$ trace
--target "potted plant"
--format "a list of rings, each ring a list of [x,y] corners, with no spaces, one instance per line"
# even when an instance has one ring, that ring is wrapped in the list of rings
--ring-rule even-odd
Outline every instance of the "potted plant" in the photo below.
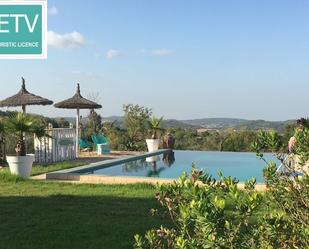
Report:
[[[37,122],[34,118],[28,115],[22,113],[18,113],[6,120],[6,132],[16,138],[17,142],[15,148],[16,156],[7,156],[6,158],[9,165],[10,171],[11,173],[22,177],[23,178],[27,178],[30,176],[33,162],[34,162],[34,155],[30,154],[27,154],[26,150],[25,139],[25,134],[33,134],[40,138],[45,137],[43,136],[48,136],[45,131],[44,127]]]
[[[159,137],[160,137],[162,130],[161,125],[163,118],[164,117],[158,118],[157,118],[153,116],[153,117],[148,120],[149,130],[150,128],[151,133],[151,137],[150,139],[146,139],[147,147],[149,152],[155,151],[159,149],[160,141]]]

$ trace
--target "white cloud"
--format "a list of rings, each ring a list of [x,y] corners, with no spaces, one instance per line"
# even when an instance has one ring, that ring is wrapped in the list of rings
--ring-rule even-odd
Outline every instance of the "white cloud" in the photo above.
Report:
[[[120,52],[118,50],[114,49],[109,49],[106,53],[106,58],[108,59],[112,59],[119,56],[120,54]]]
[[[86,41],[83,35],[78,32],[75,31],[70,33],[60,34],[57,33],[53,31],[48,31],[47,35],[48,41],[48,45],[51,46],[62,49],[69,49],[80,48],[86,45]]]
[[[152,55],[159,56],[167,56],[172,54],[174,52],[168,49],[155,49],[157,50],[152,50],[151,53]]]
[[[145,54],[156,56],[165,56],[172,55],[174,52],[171,50],[163,48],[159,48],[161,49],[148,50],[150,49],[142,49],[141,48],[140,53]]]
[[[52,6],[52,7],[48,9],[48,15],[53,16],[57,15],[58,13],[58,9],[54,6]]]

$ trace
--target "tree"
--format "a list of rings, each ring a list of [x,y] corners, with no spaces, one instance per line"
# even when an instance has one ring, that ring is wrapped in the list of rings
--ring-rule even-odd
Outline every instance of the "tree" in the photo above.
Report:
[[[219,140],[219,151],[221,151],[221,153],[224,149],[224,145],[227,139],[230,137],[231,133],[232,132],[228,132],[228,131],[226,132],[217,132]]]
[[[87,117],[88,121],[84,127],[85,131],[83,132],[88,139],[92,136],[91,135],[101,132],[103,127],[102,122],[102,117],[93,109],[91,109]],[[100,100],[100,93],[98,92],[93,92],[88,94],[88,99],[94,102],[99,102]]]
[[[116,121],[112,121],[114,122],[104,122],[102,125],[102,129],[104,133],[106,135],[108,139],[112,150],[125,150],[127,149],[126,142],[126,131],[123,129],[122,129],[116,125]]]
[[[96,111],[92,109],[89,114],[88,117],[88,123],[87,125],[89,130],[94,134],[99,132],[100,130],[101,132],[102,124],[102,118]]]
[[[67,128],[71,125],[70,124],[65,118],[60,118],[58,122],[59,129],[60,128]]]
[[[137,150],[142,147],[143,148],[145,147],[144,140],[146,136],[147,130],[147,122],[152,114],[152,110],[146,107],[141,106],[137,105],[129,104],[123,106],[124,116],[124,125],[128,135],[126,143],[129,149]]]

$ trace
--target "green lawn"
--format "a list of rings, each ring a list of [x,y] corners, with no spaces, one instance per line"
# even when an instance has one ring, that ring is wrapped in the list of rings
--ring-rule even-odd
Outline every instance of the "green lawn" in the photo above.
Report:
[[[134,233],[144,234],[146,230],[167,222],[159,217],[150,216],[150,209],[159,207],[154,197],[155,191],[152,186],[143,184],[129,185],[97,185],[44,182],[30,180],[22,181],[15,177],[11,177],[8,173],[0,173],[0,248],[33,249],[64,249],[75,248],[86,249],[90,248],[97,249],[111,249],[132,248]]]
[[[10,175],[8,169],[1,169],[0,176],[0,249],[80,249],[113,249],[132,248],[134,241],[133,237],[136,233],[143,234],[150,229],[162,225],[169,225],[168,220],[157,216],[151,216],[150,211],[153,208],[161,209],[154,197],[156,191],[153,186],[145,184],[117,185],[105,185],[77,184],[57,182],[47,182],[35,180],[22,180],[15,176]],[[67,162],[44,166],[33,166],[32,175],[42,174],[51,171],[79,166],[82,162]],[[267,208],[263,206],[255,219],[267,212]]]
[[[32,168],[31,176],[32,175],[38,175],[53,171],[61,170],[63,169],[67,169],[79,166],[86,165],[87,163],[88,162],[70,161],[64,161],[66,162],[61,162],[52,164],[44,165],[34,165]]]
[[[72,168],[89,164],[92,161],[83,160],[85,161],[67,161],[49,164],[44,165],[34,164],[32,168],[31,175],[33,176],[42,174],[50,172],[55,171]],[[9,171],[8,167],[5,168],[1,169],[3,173],[3,171]]]

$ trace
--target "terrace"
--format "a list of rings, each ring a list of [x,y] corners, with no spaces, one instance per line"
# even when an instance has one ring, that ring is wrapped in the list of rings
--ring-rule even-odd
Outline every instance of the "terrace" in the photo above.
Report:
[[[265,242],[273,245],[296,244],[303,246],[306,242],[306,235],[301,235],[308,224],[307,186],[308,174],[302,161],[308,161],[307,147],[295,143],[299,141],[307,145],[309,121],[304,119],[299,120],[289,144],[289,153],[282,153],[282,142],[280,135],[273,131],[260,131],[255,134],[256,141],[252,144],[256,152],[237,152],[174,150],[175,140],[172,134],[161,129],[162,118],[151,117],[152,112],[144,107],[129,105],[124,107],[126,128],[125,132],[103,126],[101,120],[96,124],[100,129],[91,128],[90,135],[80,124],[80,109],[91,109],[89,116],[98,121],[94,108],[101,108],[101,105],[82,97],[79,85],[74,96],[55,105],[57,108],[77,109],[76,125],[63,128],[54,128],[51,123],[46,124],[36,116],[26,114],[26,106],[34,104],[45,105],[54,102],[28,92],[22,78],[22,88],[17,94],[0,102],[0,106],[22,106],[23,113],[17,113],[1,119],[0,125],[1,159],[7,159],[9,166],[0,169],[0,225],[0,231],[3,235],[1,242],[8,248],[130,248],[135,244],[136,248],[154,248],[162,243],[178,243],[179,237],[177,229],[185,229],[188,236],[187,243],[193,243],[191,248],[198,248],[202,245],[215,243],[219,249],[222,243],[237,245],[255,245],[256,232],[262,245],[269,232],[263,228],[271,225],[274,218],[278,223],[283,221],[278,210],[287,211],[281,209],[282,201],[290,200],[288,210],[297,214],[282,222],[294,227],[293,232],[288,225],[285,229],[270,228],[281,235],[281,239]],[[120,145],[114,142],[110,142],[106,134],[126,147],[126,151],[111,151],[109,147]],[[16,156],[5,156],[7,150],[15,150]],[[297,198],[303,194],[294,192],[304,188],[304,198]],[[174,234],[170,239],[160,234]],[[201,239],[195,241],[191,239],[191,234]],[[34,154],[27,154],[27,149],[32,149]],[[147,234],[143,238],[136,234]],[[289,235],[293,237],[293,242],[289,241]],[[207,230],[209,226],[213,227],[212,231]],[[221,238],[207,240],[217,236]],[[293,154],[297,150],[297,157]],[[284,194],[287,198],[281,199]],[[162,214],[156,216],[150,214]]]

